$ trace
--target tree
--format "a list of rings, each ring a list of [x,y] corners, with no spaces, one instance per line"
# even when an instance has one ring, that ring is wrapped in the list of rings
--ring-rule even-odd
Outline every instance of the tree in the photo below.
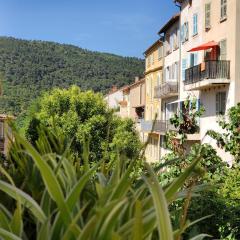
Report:
[[[220,120],[219,123],[220,127],[224,130],[223,133],[216,132],[212,130],[208,131],[207,134],[217,141],[218,146],[233,155],[236,163],[240,163],[240,103],[237,104],[237,105],[229,109],[228,114],[227,120],[225,119]]]
[[[123,120],[116,116],[112,110],[108,109],[106,104],[101,94],[96,94],[91,91],[83,92],[78,86],[73,86],[67,90],[55,89],[51,93],[46,93],[39,99],[37,105],[35,102],[35,111],[28,118],[26,125],[26,136],[30,142],[34,144],[38,137],[38,129],[40,125],[49,128],[55,128],[60,133],[66,136],[71,142],[72,140],[71,148],[75,154],[81,156],[83,152],[83,147],[84,143],[89,141],[90,155],[91,160],[101,159],[104,155],[105,152],[119,152],[125,154],[129,157],[133,158],[137,157],[140,151],[140,142],[139,137],[135,129],[133,121],[129,120]]]

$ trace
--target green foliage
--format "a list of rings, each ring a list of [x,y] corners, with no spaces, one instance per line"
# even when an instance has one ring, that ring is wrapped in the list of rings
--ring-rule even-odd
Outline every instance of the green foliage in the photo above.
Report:
[[[233,206],[240,207],[240,168],[238,167],[236,168],[234,168],[229,171],[227,176],[221,189],[221,193],[227,201],[227,205]]]
[[[37,109],[29,115],[28,122],[26,119],[26,136],[30,142],[34,144],[38,137],[38,127],[41,125],[51,129],[52,128],[56,129],[63,135],[64,135],[72,142],[71,147],[72,151],[79,156],[81,156],[83,152],[83,144],[85,141],[87,136],[92,136],[89,140],[90,144],[90,152],[89,152],[91,161],[99,159],[105,154],[109,153],[113,157],[118,152],[126,155],[131,158],[137,158],[140,152],[141,144],[133,122],[130,120],[122,120],[118,117],[112,111],[108,109],[102,95],[93,93],[92,91],[82,92],[78,86],[73,86],[67,90],[55,89],[50,93],[46,93],[38,100]]]
[[[217,155],[216,151],[211,145],[207,144],[194,144],[191,148],[190,152],[188,154],[182,155],[178,155],[175,153],[170,153],[165,156],[164,155],[163,161],[166,162],[174,162],[172,163],[170,168],[161,175],[161,181],[163,181],[167,184],[172,179],[177,177],[185,170],[187,166],[193,162],[197,152],[201,150],[201,155],[203,159],[200,164],[201,170],[201,171],[204,170],[204,177],[201,178],[201,182],[206,182],[213,181],[217,182],[221,181],[220,176],[222,177],[226,174],[227,170],[227,164],[223,162],[221,158]]]
[[[177,133],[179,134],[180,138],[180,144],[181,144],[185,141],[187,137],[186,135],[189,134],[193,134],[199,132],[199,127],[198,120],[201,115],[202,117],[203,112],[205,111],[203,106],[197,106],[198,100],[195,98],[191,99],[188,97],[184,102],[182,107],[183,108],[178,110],[178,112],[174,114],[174,116],[170,119],[170,123],[177,129]]]
[[[50,133],[44,129],[39,131],[38,143],[36,148],[14,131],[15,142],[10,152],[11,156],[15,156],[19,164],[26,161],[26,156],[33,167],[40,175],[39,183],[35,183],[36,188],[42,186],[40,195],[36,198],[29,192],[24,191],[20,183],[15,184],[8,173],[10,168],[18,168],[9,162],[5,169],[1,167],[0,189],[4,194],[4,198],[0,198],[0,237],[6,239],[37,239],[41,240],[54,239],[97,239],[101,240],[116,239],[178,239],[189,226],[189,221],[180,228],[172,228],[168,207],[178,196],[185,197],[185,192],[179,192],[185,181],[194,174],[196,166],[202,158],[198,152],[192,164],[177,178],[170,182],[169,186],[164,191],[152,168],[146,162],[141,178],[130,177],[135,163],[133,159],[128,159],[123,156],[117,156],[111,169],[105,169],[107,159],[99,159],[98,164],[90,165],[88,157],[88,148],[84,149],[85,155],[84,168],[80,168],[74,164],[75,160],[65,145],[65,137],[58,133],[59,129]],[[26,181],[26,186],[32,182]],[[18,203],[16,208],[14,202]]]
[[[3,96],[0,97],[0,106],[1,112],[19,115],[20,113],[24,116],[26,110],[30,104],[30,102],[44,92],[55,87],[66,88],[74,84],[79,85],[83,90],[92,89],[98,92],[105,92],[115,84],[119,87],[129,83],[133,80],[135,76],[142,75],[144,71],[144,61],[140,59],[127,57],[121,57],[116,55],[103,53],[93,52],[73,46],[49,42],[37,41],[25,41],[12,38],[0,37],[0,63],[2,76],[0,78],[3,84]]]
[[[238,104],[230,109],[229,108],[228,116],[227,120],[223,119],[219,121],[219,123],[220,127],[225,131],[222,133],[216,132],[212,130],[208,131],[208,133],[207,134],[216,140],[219,147],[223,148],[225,151],[230,153],[234,156],[235,160],[236,163],[240,163],[240,103],[238,103]]]
[[[196,233],[197,232],[207,232],[211,235],[218,239],[228,239],[235,240],[240,239],[240,199],[239,190],[240,183],[239,172],[239,168],[237,169],[228,169],[228,171],[225,171],[225,175],[219,173],[219,179],[221,175],[221,184],[218,183],[216,188],[214,188],[211,190],[202,192],[198,198],[192,200],[191,206],[189,210],[189,215],[190,219],[194,219],[206,214],[211,214],[214,216],[208,220],[208,224],[204,224],[201,222],[193,227],[192,231]]]
[[[227,236],[238,231],[237,227],[239,223],[239,217],[237,217],[239,213],[239,208],[227,205],[228,197],[224,195],[223,190],[227,187],[231,180],[226,180],[229,174],[232,170],[228,168],[227,164],[223,162],[221,158],[217,156],[216,150],[207,144],[200,145],[195,143],[188,154],[179,155],[173,152],[165,156],[164,161],[171,163],[170,167],[160,175],[160,180],[163,184],[163,186],[168,186],[169,182],[173,179],[181,175],[185,171],[186,167],[194,161],[196,153],[200,150],[203,159],[195,170],[201,178],[199,177],[195,178],[191,178],[183,185],[183,191],[193,185],[202,183],[205,188],[206,189],[199,194],[190,196],[191,202],[188,206],[185,211],[187,218],[192,221],[201,217],[211,215],[207,220],[207,224],[203,221],[199,222],[193,226],[189,227],[188,231],[184,235],[184,239],[188,239],[199,233],[208,233],[218,239],[223,239]],[[174,225],[179,225],[183,211],[183,205],[185,201],[180,200],[171,205],[171,211],[172,221]],[[236,194],[238,193],[238,189],[231,189],[231,187],[228,189]]]

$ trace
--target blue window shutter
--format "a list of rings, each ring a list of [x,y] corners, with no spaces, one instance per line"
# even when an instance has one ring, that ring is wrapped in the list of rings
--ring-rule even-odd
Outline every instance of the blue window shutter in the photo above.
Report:
[[[182,25],[181,28],[181,42],[184,42],[184,34],[185,36],[184,32],[184,28],[185,30],[184,25]]]
[[[198,32],[198,14],[196,14],[196,35]]]
[[[199,15],[195,14],[193,16],[193,35],[196,35],[198,32],[198,16]]]
[[[196,108],[198,112],[200,109],[200,99],[197,99]]]
[[[195,53],[194,58],[194,65],[195,67],[198,63],[198,53]]]
[[[182,80],[185,81],[185,71],[187,67],[187,60],[186,59],[182,59]]]
[[[193,35],[195,35],[195,15],[193,15]]]

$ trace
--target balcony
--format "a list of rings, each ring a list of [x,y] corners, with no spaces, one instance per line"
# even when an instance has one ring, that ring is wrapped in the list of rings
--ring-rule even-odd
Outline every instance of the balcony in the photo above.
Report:
[[[163,134],[170,130],[174,131],[178,131],[177,130],[173,125],[171,125],[169,121],[165,120],[156,120],[155,124],[154,125],[154,121],[149,121],[141,120],[141,130],[144,132],[163,133]]]
[[[222,85],[229,84],[230,82],[230,61],[218,60],[214,60],[216,61],[211,60],[190,68],[185,71],[185,79],[184,83],[186,92],[187,91],[196,90],[200,90],[206,88],[216,85]]]
[[[154,97],[157,98],[166,98],[174,96],[177,96],[178,94],[178,83],[175,81],[170,81],[172,82],[168,81],[170,82],[166,82],[160,85],[155,87],[154,90]]]

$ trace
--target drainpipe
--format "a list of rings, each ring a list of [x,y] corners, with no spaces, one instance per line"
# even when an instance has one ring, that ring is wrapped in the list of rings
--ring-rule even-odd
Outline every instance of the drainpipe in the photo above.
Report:
[[[180,92],[181,78],[181,74],[182,70],[181,72],[182,66],[182,58],[181,58],[182,56],[181,51],[182,47],[181,40],[181,13],[182,9],[181,5],[177,4],[177,2],[175,2],[175,6],[179,8],[180,13],[179,22],[179,35],[180,33],[179,40],[179,65],[178,76],[179,74],[178,79],[178,99],[180,99]]]

